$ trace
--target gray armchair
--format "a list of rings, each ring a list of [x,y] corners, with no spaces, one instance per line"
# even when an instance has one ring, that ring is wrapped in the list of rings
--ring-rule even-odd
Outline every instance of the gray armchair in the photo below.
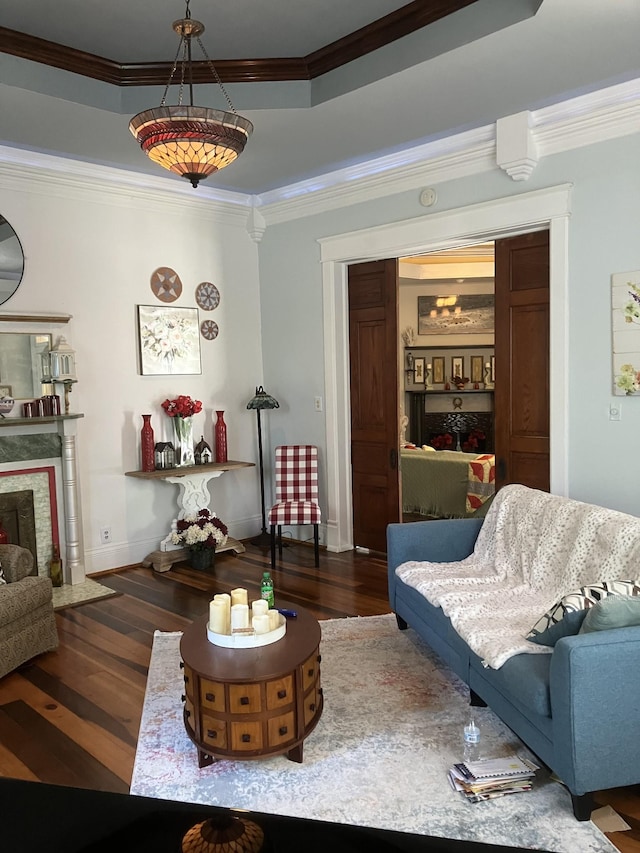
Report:
[[[58,648],[58,638],[52,598],[52,584],[48,577],[31,576],[33,557],[30,551],[17,545],[0,545],[0,562],[7,583],[0,585],[0,678],[37,655]]]

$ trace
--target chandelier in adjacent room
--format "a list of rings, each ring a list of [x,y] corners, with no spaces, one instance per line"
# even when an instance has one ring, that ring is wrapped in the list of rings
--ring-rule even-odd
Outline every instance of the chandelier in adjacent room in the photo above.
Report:
[[[130,120],[129,129],[149,158],[159,165],[189,180],[195,189],[200,181],[233,162],[242,152],[254,126],[249,120],[237,114],[214,66],[206,52],[200,38],[205,29],[202,23],[191,18],[189,7],[190,0],[186,0],[185,18],[175,21],[172,26],[181,39],[160,106],[140,112]],[[197,42],[228,104],[229,111],[197,106],[193,105],[193,74],[192,39]],[[167,106],[166,99],[179,67],[179,93],[177,105]],[[189,105],[182,105],[184,87],[189,89]]]

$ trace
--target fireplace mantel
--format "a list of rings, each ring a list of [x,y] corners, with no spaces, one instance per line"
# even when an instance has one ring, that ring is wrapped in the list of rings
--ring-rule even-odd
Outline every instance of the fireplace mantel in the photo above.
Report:
[[[26,454],[4,439],[15,437],[27,438],[45,434],[57,434],[60,438],[60,459],[62,482],[64,536],[65,582],[73,584],[80,583],[86,579],[85,575],[81,509],[79,497],[79,486],[76,445],[77,425],[79,419],[83,418],[84,414],[74,413],[66,415],[31,418],[0,418],[0,463],[6,464],[37,461],[41,457],[33,452]]]

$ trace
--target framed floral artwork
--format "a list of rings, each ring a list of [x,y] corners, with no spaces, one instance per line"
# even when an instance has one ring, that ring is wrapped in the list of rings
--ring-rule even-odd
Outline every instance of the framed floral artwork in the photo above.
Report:
[[[640,394],[640,271],[613,274],[611,278],[612,301],[613,357],[613,393],[617,396],[631,396]]]
[[[192,375],[201,373],[200,341],[198,313],[198,308],[181,308],[175,307],[138,305],[139,371],[142,375]]]
[[[414,358],[414,384],[424,384],[425,380],[425,358]]]

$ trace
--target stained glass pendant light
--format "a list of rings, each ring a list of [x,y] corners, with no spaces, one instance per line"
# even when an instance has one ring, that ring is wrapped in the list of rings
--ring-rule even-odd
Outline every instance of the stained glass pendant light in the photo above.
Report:
[[[181,38],[169,79],[159,106],[139,113],[130,120],[129,129],[149,158],[162,167],[189,180],[195,189],[200,181],[233,162],[242,152],[254,126],[249,120],[237,114],[214,66],[207,54],[200,38],[205,29],[202,23],[191,18],[189,7],[190,0],[186,0],[185,18],[173,22],[172,28]],[[193,105],[193,75],[192,42],[195,38],[228,104],[229,111],[197,106]],[[178,68],[180,68],[178,105],[166,106],[166,99]],[[185,86],[189,91],[190,105],[182,104]]]

